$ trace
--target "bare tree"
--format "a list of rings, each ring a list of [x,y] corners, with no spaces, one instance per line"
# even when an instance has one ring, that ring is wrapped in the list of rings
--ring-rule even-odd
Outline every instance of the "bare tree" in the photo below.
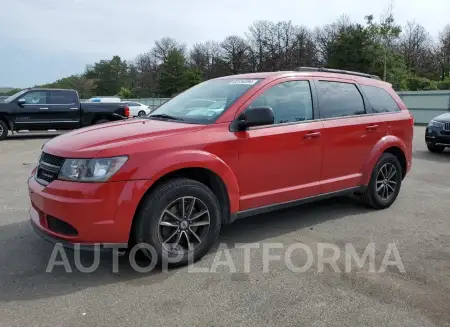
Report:
[[[344,32],[351,26],[351,22],[348,16],[343,15],[335,22],[315,29],[314,34],[315,43],[318,53],[318,60],[320,64],[325,66],[328,62],[333,50],[333,46],[339,38],[340,34]]]
[[[184,54],[187,47],[183,44],[178,43],[177,41],[171,38],[167,37],[166,37],[159,40],[155,41],[155,46],[153,50],[154,56],[162,63],[166,62],[168,55],[173,51],[178,51]]]
[[[439,42],[435,49],[435,56],[439,64],[440,68],[440,77],[442,80],[450,76],[450,24],[448,24],[439,35]]]
[[[409,70],[417,74],[426,74],[436,69],[433,64],[433,41],[430,35],[423,26],[413,21],[407,22],[407,24],[400,38],[399,45],[399,50],[402,55]]]
[[[249,63],[248,57],[249,53],[249,47],[246,42],[243,38],[235,35],[227,37],[221,44],[222,52],[223,50],[222,59],[227,62],[229,67],[230,73],[234,74],[241,73],[248,71]]]
[[[246,35],[249,43],[250,49],[250,59],[251,65],[255,71],[264,71],[264,64],[268,55],[267,44],[270,30],[273,23],[265,20],[256,21],[249,27],[249,31]]]

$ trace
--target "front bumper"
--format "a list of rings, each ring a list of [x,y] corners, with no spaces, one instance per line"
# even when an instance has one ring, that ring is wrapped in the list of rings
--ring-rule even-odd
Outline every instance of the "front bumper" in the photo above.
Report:
[[[433,127],[429,125],[426,129],[425,138],[425,142],[428,144],[450,147],[450,131],[446,131],[440,128]]]
[[[78,244],[83,248],[100,244],[121,245],[125,246],[128,244],[133,218],[141,198],[152,184],[152,180],[143,180],[105,183],[80,183],[55,180],[46,186],[40,184],[31,176],[28,180],[29,197],[31,202],[30,219],[33,226],[45,239],[54,242],[60,242],[64,246],[71,244]]]

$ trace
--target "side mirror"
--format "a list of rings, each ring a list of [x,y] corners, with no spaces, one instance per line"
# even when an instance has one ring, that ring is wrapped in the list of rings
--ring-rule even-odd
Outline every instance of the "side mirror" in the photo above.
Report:
[[[27,101],[23,98],[19,98],[17,101],[18,104],[20,105],[24,105],[26,102]]]
[[[237,131],[245,130],[250,127],[255,126],[270,125],[274,123],[274,116],[272,108],[268,107],[256,107],[254,108],[249,108],[239,115],[237,119],[233,123],[232,128]]]

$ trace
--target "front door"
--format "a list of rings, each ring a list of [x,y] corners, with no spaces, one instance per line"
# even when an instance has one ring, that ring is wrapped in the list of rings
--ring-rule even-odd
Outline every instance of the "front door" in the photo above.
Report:
[[[12,119],[14,123],[14,130],[28,130],[45,129],[48,125],[49,115],[48,96],[48,92],[40,90],[33,90],[26,93],[19,99],[24,99],[25,103],[19,105],[16,101],[15,108],[12,113]]]
[[[317,195],[320,191],[319,183],[321,171],[323,143],[321,137],[322,122],[313,120],[313,104],[309,80],[295,80],[291,78],[274,81],[257,92],[243,107],[269,106],[273,109],[275,120],[273,125],[255,127],[236,133],[239,143],[239,167],[240,211],[285,202]]]

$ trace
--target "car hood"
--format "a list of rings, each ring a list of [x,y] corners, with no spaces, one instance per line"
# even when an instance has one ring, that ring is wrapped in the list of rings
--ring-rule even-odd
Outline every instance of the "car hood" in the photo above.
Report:
[[[129,119],[131,120],[114,122],[96,125],[72,131],[58,136],[45,143],[43,147],[43,151],[55,155],[63,157],[84,158],[93,157],[101,151],[117,147],[125,147],[129,145],[171,135],[182,134],[200,130],[205,127],[204,125],[188,124],[168,121],[144,119]]]
[[[432,119],[440,122],[450,122],[450,113],[447,113],[440,115]]]

